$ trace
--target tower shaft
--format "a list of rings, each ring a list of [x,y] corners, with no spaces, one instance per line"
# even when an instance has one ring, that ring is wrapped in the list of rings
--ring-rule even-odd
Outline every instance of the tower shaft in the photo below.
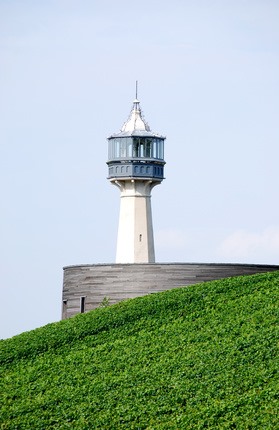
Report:
[[[157,184],[150,180],[135,180],[112,181],[118,186],[121,192],[119,224],[117,244],[116,263],[151,263],[155,262],[155,257],[153,231],[151,204],[151,190]]]

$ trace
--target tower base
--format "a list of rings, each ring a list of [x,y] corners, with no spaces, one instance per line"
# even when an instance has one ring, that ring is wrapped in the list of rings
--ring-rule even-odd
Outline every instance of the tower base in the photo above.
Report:
[[[91,265],[69,266],[64,268],[63,297],[62,319],[68,318],[78,313],[86,312],[98,307],[103,304],[113,304],[123,300],[184,286],[188,286],[193,284],[235,276],[246,275],[268,272],[279,270],[279,265],[235,264],[216,264],[174,263],[155,263],[153,264],[101,264]]]

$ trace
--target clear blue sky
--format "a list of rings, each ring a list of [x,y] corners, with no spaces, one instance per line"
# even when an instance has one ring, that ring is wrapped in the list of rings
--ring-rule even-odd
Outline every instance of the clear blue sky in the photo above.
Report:
[[[114,262],[115,256],[120,192],[106,180],[107,136],[119,130],[129,113],[135,94],[135,80],[139,81],[139,97],[144,114],[153,131],[166,135],[166,180],[153,190],[152,198],[156,256],[158,262],[226,262],[279,264],[279,205],[278,201],[279,117],[279,3],[275,0],[184,0],[162,1],[90,0],[0,1],[0,138],[1,228],[0,267],[1,285],[0,338],[8,337],[60,319],[63,265]]]

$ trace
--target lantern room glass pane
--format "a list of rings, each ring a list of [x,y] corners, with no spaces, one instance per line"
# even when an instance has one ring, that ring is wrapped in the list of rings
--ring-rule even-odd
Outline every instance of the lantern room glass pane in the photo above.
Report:
[[[133,138],[133,158],[138,158],[139,156],[139,138]]]
[[[132,138],[128,138],[126,139],[127,141],[127,145],[126,156],[129,158],[133,157],[132,156]]]
[[[139,156],[142,158],[146,157],[145,156],[145,144],[144,139],[140,139],[139,148]]]
[[[121,139],[120,140],[120,144],[119,157],[121,158],[125,158],[126,156],[126,140],[127,139],[123,138]]]
[[[160,151],[161,153],[160,148],[160,142],[157,138],[156,142],[157,152],[157,158],[159,158],[160,160],[161,156]]]
[[[152,156],[153,158],[157,158],[157,152],[156,139],[153,139],[152,146]]]
[[[152,139],[150,138],[146,138],[145,141],[145,157],[148,158],[152,158]]]
[[[160,138],[144,137],[123,137],[119,138],[112,138],[108,140],[108,156],[109,160],[117,159],[138,158],[147,158],[164,159],[164,139]]]
[[[165,158],[164,157],[164,140],[162,139],[156,139],[156,151],[157,155],[156,158],[161,159]]]

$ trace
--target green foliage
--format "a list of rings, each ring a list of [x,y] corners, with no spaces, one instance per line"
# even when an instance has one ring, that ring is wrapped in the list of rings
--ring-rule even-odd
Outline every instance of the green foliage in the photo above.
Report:
[[[101,308],[0,342],[0,389],[2,396],[0,408],[0,430],[25,429],[197,429],[279,429],[278,388],[278,300],[279,272],[265,274],[226,279],[174,290],[122,302],[117,305]]]
[[[100,305],[98,306],[101,307],[106,307],[110,305],[110,298],[108,297],[104,297]]]

